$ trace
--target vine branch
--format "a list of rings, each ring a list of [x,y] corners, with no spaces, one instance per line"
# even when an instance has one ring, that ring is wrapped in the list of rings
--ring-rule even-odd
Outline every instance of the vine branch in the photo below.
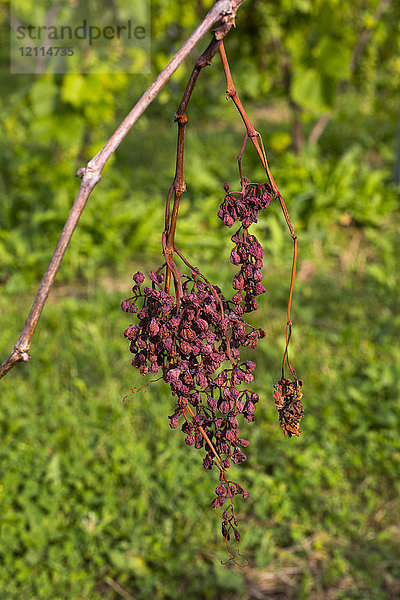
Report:
[[[87,201],[94,188],[100,180],[103,168],[135,123],[155,98],[166,83],[195,46],[214,25],[218,23],[217,28],[213,31],[215,40],[221,40],[235,23],[236,10],[245,0],[217,0],[204,19],[142,96],[97,155],[92,158],[85,167],[78,169],[76,176],[82,180],[79,190],[58,242],[55,250],[40,286],[23,329],[13,350],[6,360],[0,365],[0,379],[9,372],[17,363],[30,361],[29,351],[32,339],[52,285],[54,281],[64,255]]]

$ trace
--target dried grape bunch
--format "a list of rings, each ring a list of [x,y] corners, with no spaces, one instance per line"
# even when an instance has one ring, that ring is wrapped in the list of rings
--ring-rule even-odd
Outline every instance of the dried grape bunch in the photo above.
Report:
[[[164,229],[162,233],[163,263],[157,271],[149,273],[150,284],[145,286],[145,276],[139,270],[133,277],[132,296],[122,302],[122,309],[127,313],[136,314],[136,323],[128,325],[124,333],[133,355],[132,365],[143,375],[157,375],[167,383],[175,400],[174,411],[169,417],[171,429],[181,428],[187,445],[203,450],[203,467],[207,470],[217,469],[220,475],[212,506],[222,520],[222,534],[226,542],[230,560],[235,560],[236,552],[232,553],[228,544],[232,534],[236,542],[240,541],[234,503],[235,495],[247,498],[249,494],[242,486],[228,478],[227,471],[232,464],[239,464],[247,460],[245,449],[250,443],[239,435],[240,421],[253,422],[259,396],[248,387],[253,381],[255,362],[241,359],[242,348],[257,348],[258,341],[266,336],[264,329],[250,325],[245,318],[246,314],[257,310],[259,296],[266,291],[262,283],[263,248],[256,236],[250,232],[251,225],[256,223],[260,212],[276,199],[280,202],[294,245],[294,254],[287,315],[286,344],[282,366],[282,378],[275,386],[275,397],[281,424],[287,436],[298,435],[298,424],[303,415],[301,384],[289,362],[288,350],[292,329],[290,311],[296,265],[297,241],[285,205],[269,169],[261,137],[252,127],[234,88],[222,41],[214,39],[196,63],[175,116],[178,127],[176,173],[166,201]],[[237,229],[231,238],[234,246],[230,254],[230,262],[238,269],[233,277],[232,286],[236,293],[228,300],[217,285],[213,285],[197,267],[192,266],[176,246],[175,237],[180,200],[186,187],[183,177],[184,144],[187,121],[186,109],[200,70],[207,65],[219,49],[227,82],[227,96],[234,101],[246,126],[246,132],[242,148],[237,158],[241,185],[239,191],[231,191],[228,183],[224,184],[225,196],[218,210],[218,216],[229,229],[236,224]],[[241,162],[246,143],[250,138],[266,171],[268,183],[252,183],[243,175]],[[284,368],[286,363],[295,379],[293,383],[285,377]],[[178,268],[177,259],[184,264],[184,273]]]
[[[235,245],[230,257],[231,263],[241,267],[233,279],[233,288],[237,290],[231,300],[225,299],[219,287],[212,284],[179,253],[191,270],[190,274],[180,275],[177,296],[165,292],[165,277],[162,271],[168,269],[167,265],[148,275],[152,285],[143,287],[145,277],[140,271],[134,275],[133,296],[122,303],[122,309],[129,313],[136,313],[138,323],[129,325],[123,334],[130,342],[130,351],[135,355],[131,363],[144,375],[161,373],[176,400],[174,413],[169,417],[171,429],[177,428],[180,420],[186,444],[205,451],[203,467],[210,470],[215,466],[220,470],[219,483],[212,505],[215,509],[228,503],[222,514],[222,535],[229,541],[231,528],[236,540],[240,541],[233,501],[235,495],[248,496],[248,492],[238,484],[227,479],[226,471],[232,464],[239,464],[247,459],[244,449],[250,442],[239,436],[239,416],[248,422],[253,422],[258,395],[247,387],[253,380],[254,362],[240,359],[240,347],[256,348],[258,340],[265,337],[265,330],[249,325],[244,319],[243,314],[257,309],[256,297],[265,292],[262,282],[263,249],[255,236],[249,233],[249,226],[256,221],[259,210],[267,207],[272,197],[267,185],[252,184],[245,178],[241,192],[230,194],[228,183],[224,186],[227,193],[218,213],[226,223],[226,214],[231,214],[228,226],[239,220],[241,224],[231,239]]]

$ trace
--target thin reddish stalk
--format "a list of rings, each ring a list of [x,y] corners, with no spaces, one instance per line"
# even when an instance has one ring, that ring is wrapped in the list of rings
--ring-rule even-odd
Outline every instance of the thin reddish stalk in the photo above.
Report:
[[[234,85],[229,65],[224,46],[222,41],[219,48],[227,85],[227,98],[231,98],[238,110],[246,127],[246,133],[242,147],[238,156],[239,170],[241,180],[243,180],[241,165],[241,160],[246,142],[249,136],[264,167],[271,187],[275,196],[279,201],[291,236],[294,242],[293,259],[287,313],[286,338],[286,345],[283,358],[282,371],[282,378],[284,375],[284,366],[286,361],[291,372],[296,376],[294,370],[289,363],[288,350],[292,329],[292,325],[290,316],[297,260],[297,239],[286,206],[269,168],[269,167],[261,135],[255,130],[251,122],[242,105]]]
[[[165,230],[167,238],[166,251],[172,261],[174,250],[174,242],[179,208],[182,195],[186,188],[183,175],[183,170],[184,150],[186,126],[188,120],[186,112],[190,99],[199,75],[202,69],[206,66],[211,64],[213,58],[218,51],[221,41],[226,33],[222,32],[214,37],[206,49],[196,62],[190,76],[174,119],[178,126],[177,154],[175,175],[172,187],[174,191],[174,202],[171,215],[170,214],[170,209],[171,189],[168,196],[166,205],[165,226]],[[171,280],[171,270],[168,265],[166,273],[165,288],[169,293]]]
[[[290,340],[292,331],[291,314],[291,307],[295,276],[296,272],[297,254],[297,239],[295,236],[294,241],[294,247],[292,269],[289,295],[287,313],[286,336],[286,345],[283,358],[282,365],[282,379],[284,376],[284,370],[285,360],[287,360],[288,366],[295,378],[296,374],[289,361],[288,350]]]
[[[222,463],[221,458],[220,458],[208,436],[203,428],[204,427],[198,426],[199,430],[210,447],[213,453],[217,459],[220,466]],[[194,417],[195,419],[195,415],[188,403],[186,408],[193,419]],[[218,467],[220,468],[224,471],[224,467]]]
[[[172,272],[174,279],[176,291],[177,306],[179,306],[180,300],[183,294],[182,286],[181,281],[181,277],[180,273],[171,256],[167,251],[166,240],[166,235],[165,230],[162,235],[162,243],[163,253],[166,260],[167,265],[167,269],[170,273]],[[166,291],[169,292],[169,287]]]

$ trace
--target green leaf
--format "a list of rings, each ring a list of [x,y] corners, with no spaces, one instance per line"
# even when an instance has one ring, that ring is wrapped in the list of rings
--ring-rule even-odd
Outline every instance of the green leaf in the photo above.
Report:
[[[347,78],[350,74],[350,49],[345,47],[343,43],[334,40],[327,36],[323,37],[319,46],[318,67],[320,73],[327,75],[339,80]]]
[[[313,69],[306,69],[298,68],[294,75],[292,90],[292,97],[294,101],[311,112],[318,113],[324,109],[325,105],[323,98],[321,79],[317,71]]]

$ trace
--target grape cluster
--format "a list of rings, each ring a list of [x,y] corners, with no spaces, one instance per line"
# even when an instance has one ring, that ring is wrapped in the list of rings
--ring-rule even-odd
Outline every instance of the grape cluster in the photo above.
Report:
[[[263,278],[262,270],[263,262],[263,248],[255,236],[250,234],[248,229],[252,223],[256,223],[258,212],[267,207],[273,198],[271,187],[264,184],[253,184],[245,177],[242,182],[242,192],[230,192],[228,183],[224,185],[226,196],[218,211],[219,218],[230,228],[236,221],[240,221],[242,226],[231,238],[235,245],[231,252],[230,259],[231,263],[236,266],[241,266],[240,271],[233,277],[233,288],[243,293],[243,312],[251,312],[257,310],[258,306],[255,298],[266,291],[261,282]]]
[[[219,208],[218,215],[229,228],[237,221],[241,221],[243,228],[248,228],[252,223],[256,223],[259,211],[267,207],[274,197],[270,186],[266,184],[251,183],[248,178],[242,178],[242,190],[239,192],[230,192],[228,183],[223,184],[226,194],[224,201]]]
[[[231,300],[226,299],[218,286],[212,285],[198,269],[192,267],[190,274],[180,275],[180,293],[174,296],[166,291],[162,268],[148,275],[152,286],[144,286],[145,277],[140,271],[134,275],[133,296],[122,303],[122,309],[128,313],[136,313],[137,324],[130,324],[123,334],[130,341],[130,350],[134,356],[132,364],[143,375],[160,373],[176,400],[173,414],[169,416],[171,429],[178,428],[180,421],[186,444],[205,451],[203,467],[210,470],[215,466],[220,470],[219,481],[212,505],[214,509],[228,505],[222,513],[222,534],[228,541],[231,529],[236,540],[240,541],[233,501],[236,495],[247,497],[249,493],[238,484],[227,479],[226,471],[232,463],[239,464],[247,459],[244,450],[250,442],[239,436],[239,415],[247,422],[253,422],[259,395],[247,387],[253,380],[255,362],[240,359],[240,347],[256,348],[258,340],[267,335],[262,328],[255,328],[246,322],[243,315],[257,309],[256,297],[266,291],[262,283],[263,249],[256,237],[247,231],[251,224],[257,221],[258,212],[267,206],[273,197],[267,185],[253,184],[244,178],[241,192],[230,193],[228,184],[224,184],[226,196],[217,214],[229,228],[238,220],[241,224],[231,239],[235,245],[230,256],[231,264],[241,267],[233,279],[233,287],[236,291]]]

